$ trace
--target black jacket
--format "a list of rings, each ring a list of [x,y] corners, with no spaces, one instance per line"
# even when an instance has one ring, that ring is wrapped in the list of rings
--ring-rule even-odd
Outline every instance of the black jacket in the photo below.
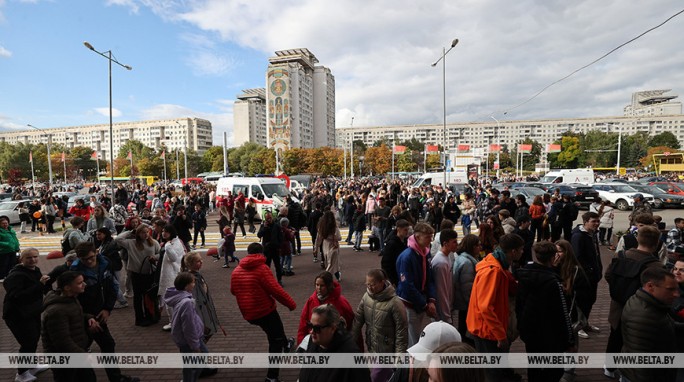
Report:
[[[39,281],[42,275],[41,271],[37,266],[33,271],[20,264],[17,264],[10,272],[3,282],[3,286],[6,292],[3,304],[3,319],[14,320],[35,319],[39,319],[42,310],[44,285]]]
[[[520,337],[525,343],[528,352],[565,352],[574,342],[565,294],[559,277],[553,269],[537,263],[532,263],[518,270],[518,293],[516,297],[516,313]]]
[[[102,310],[112,311],[117,299],[118,287],[115,282],[113,273],[108,260],[103,255],[97,255],[97,265],[95,269],[86,268],[79,260],[74,261],[71,267],[71,271],[77,271],[83,274],[86,285],[85,292],[81,294],[77,297],[84,312],[91,314],[95,316]]]
[[[603,272],[603,267],[600,258],[600,251],[597,238],[596,233],[592,234],[585,230],[582,225],[579,225],[573,229],[572,234],[571,242],[573,250],[576,255],[577,259],[592,283],[597,283],[601,280]]]
[[[389,235],[385,246],[381,254],[381,268],[386,272],[391,283],[394,285],[398,285],[398,276],[396,266],[396,261],[399,256],[407,247],[407,240],[401,240],[396,234],[396,230],[393,230]]]
[[[299,382],[370,382],[370,371],[366,368],[341,368],[315,367],[313,368],[304,368],[300,369]],[[308,354],[323,355],[333,353],[361,353],[350,333],[339,329],[334,334],[332,342],[328,348],[324,349],[314,343],[310,339],[306,352]]]

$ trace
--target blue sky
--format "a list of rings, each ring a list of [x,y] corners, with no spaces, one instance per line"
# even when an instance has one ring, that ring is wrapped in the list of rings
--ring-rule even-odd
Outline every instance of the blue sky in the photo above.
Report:
[[[517,1],[492,0],[464,1],[353,0],[334,2],[315,0],[284,1],[210,0],[0,0],[0,130],[23,129],[28,123],[44,128],[108,122],[108,61],[82,46],[87,39],[98,51],[112,50],[118,60],[133,67],[132,71],[113,66],[114,121],[186,117],[206,118],[212,122],[217,145],[224,130],[232,136],[232,104],[243,88],[263,87],[267,60],[276,50],[306,47],[317,56],[321,64],[330,67],[336,78],[337,127],[349,126],[352,116],[356,126],[442,122],[442,69],[429,67],[455,36],[461,41],[447,57],[447,120],[455,122],[524,119],[621,115],[635,90],[672,89],[675,94],[684,93],[684,52],[680,46],[684,32],[684,14],[521,106],[513,108],[549,84],[680,11],[683,3],[675,0],[655,0],[647,2],[603,1]]]

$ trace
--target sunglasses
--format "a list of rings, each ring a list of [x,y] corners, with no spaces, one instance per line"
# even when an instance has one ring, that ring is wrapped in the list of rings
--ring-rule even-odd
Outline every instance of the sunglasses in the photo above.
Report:
[[[329,327],[331,325],[314,325],[310,322],[307,322],[307,327],[308,331],[312,331],[317,334],[320,334],[322,330]]]

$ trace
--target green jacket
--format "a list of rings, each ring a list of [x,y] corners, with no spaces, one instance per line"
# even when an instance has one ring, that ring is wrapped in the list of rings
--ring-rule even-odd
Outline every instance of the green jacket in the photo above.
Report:
[[[360,336],[362,327],[366,324],[365,335],[367,350],[373,353],[394,353],[401,354],[406,352],[408,345],[408,331],[406,314],[403,304],[396,295],[394,287],[388,282],[384,290],[376,294],[372,295],[366,292],[357,308],[353,324],[352,333],[355,339]]]
[[[15,253],[19,251],[19,242],[17,238],[16,233],[10,226],[8,229],[4,229],[0,228],[0,254],[6,254]]]

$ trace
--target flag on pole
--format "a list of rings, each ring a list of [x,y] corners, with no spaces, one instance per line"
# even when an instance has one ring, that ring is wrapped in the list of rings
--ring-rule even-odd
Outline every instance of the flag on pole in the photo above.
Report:
[[[561,145],[559,144],[549,144],[547,147],[547,152],[550,153],[556,153],[561,152]]]
[[[130,160],[132,160],[132,151],[129,151],[128,156],[127,154],[127,159]]]
[[[460,144],[457,146],[457,150],[460,152],[466,152],[470,151],[470,145],[464,144]]]
[[[97,151],[93,151],[93,153],[91,155],[91,159],[98,159],[98,156]]]
[[[498,144],[490,144],[489,147],[489,151],[492,152],[496,153],[501,151],[502,146]]]
[[[65,162],[65,152],[62,152],[61,155],[61,162]]]
[[[434,152],[438,152],[439,150],[439,146],[437,145],[426,145],[426,152],[429,153]]]
[[[29,156],[29,163],[33,163],[32,151],[30,151]]]
[[[530,144],[519,144],[518,147],[518,151],[524,153],[530,153],[532,149],[532,145]]]
[[[163,152],[161,154],[161,158],[164,159],[165,159],[165,150],[163,150]]]
[[[496,160],[493,164],[493,168],[494,170],[498,170],[499,168],[499,162],[497,161]]]
[[[396,154],[401,154],[405,152],[407,148],[406,146],[396,145],[398,146],[394,146],[394,148],[393,152]]]

